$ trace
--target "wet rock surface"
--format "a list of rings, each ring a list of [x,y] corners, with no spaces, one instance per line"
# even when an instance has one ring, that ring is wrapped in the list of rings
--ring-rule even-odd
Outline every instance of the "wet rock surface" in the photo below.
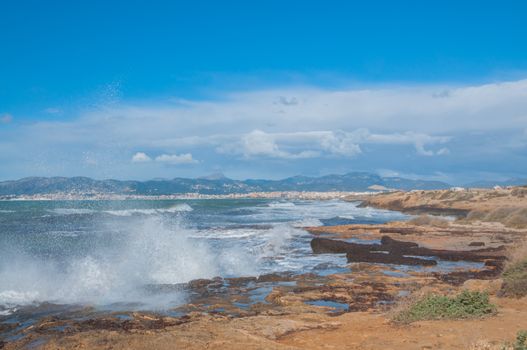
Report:
[[[505,256],[499,254],[504,252],[504,246],[474,250],[459,251],[457,250],[433,249],[420,247],[417,243],[397,240],[387,236],[382,236],[379,244],[365,244],[353,243],[326,238],[312,238],[311,245],[313,252],[317,254],[324,253],[345,253],[347,258],[348,262],[366,262],[405,265],[411,265],[432,266],[437,265],[437,259],[452,261],[469,261],[484,262],[490,266],[501,266],[500,262],[505,261]],[[423,259],[415,256],[424,257],[430,257],[427,259]]]

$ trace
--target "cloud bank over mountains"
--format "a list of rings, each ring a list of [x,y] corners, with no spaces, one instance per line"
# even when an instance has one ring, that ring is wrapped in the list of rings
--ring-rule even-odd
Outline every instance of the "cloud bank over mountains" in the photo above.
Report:
[[[0,161],[5,165],[1,175],[4,179],[32,175],[85,175],[97,177],[140,178],[181,175],[196,176],[219,170],[235,177],[281,177],[298,173],[321,173],[386,169],[400,172],[430,174],[474,171],[480,173],[512,175],[527,172],[527,80],[467,86],[449,85],[391,85],[332,90],[313,87],[290,87],[225,93],[213,99],[195,101],[167,98],[151,101],[126,101],[82,109],[74,115],[20,123],[6,111],[0,125]]]

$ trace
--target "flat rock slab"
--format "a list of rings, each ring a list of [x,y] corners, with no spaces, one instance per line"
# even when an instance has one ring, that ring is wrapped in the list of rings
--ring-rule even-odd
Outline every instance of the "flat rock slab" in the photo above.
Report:
[[[311,240],[311,245],[312,249],[315,254],[324,253],[335,253],[346,254],[349,262],[366,262],[429,266],[436,265],[438,261],[427,259],[421,259],[414,256],[436,257],[444,260],[454,261],[497,262],[502,262],[506,257],[497,253],[502,251],[502,247],[496,248],[487,248],[475,250],[462,250],[464,251],[435,249],[420,247],[415,243],[396,240],[388,236],[381,237],[381,244],[360,244],[331,239],[317,237]]]

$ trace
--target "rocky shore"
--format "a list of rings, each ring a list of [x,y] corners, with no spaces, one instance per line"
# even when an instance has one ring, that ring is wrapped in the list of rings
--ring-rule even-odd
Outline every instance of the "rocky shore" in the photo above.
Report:
[[[226,279],[222,278],[196,280],[184,285],[149,286],[156,292],[178,287],[189,295],[188,303],[166,314],[130,312],[104,313],[88,308],[81,308],[56,316],[52,315],[32,323],[21,314],[20,323],[0,324],[0,333],[10,335],[9,341],[0,341],[0,348],[8,349],[31,348],[56,349],[323,349],[469,349],[483,342],[491,348],[513,338],[518,330],[527,329],[527,299],[512,299],[499,296],[502,283],[500,275],[511,252],[526,243],[527,228],[522,226],[522,212],[527,206],[527,190],[523,188],[493,190],[397,192],[363,197],[363,205],[422,214],[444,214],[450,218],[418,217],[407,222],[367,225],[326,226],[306,228],[313,236],[311,247],[314,254],[339,254],[345,267],[325,276],[313,274],[294,275],[286,273]],[[397,325],[390,320],[394,309],[430,292],[451,295],[466,289],[488,292],[498,309],[497,314],[483,319],[461,320],[420,321],[407,325]],[[521,215],[512,220],[510,215]]]

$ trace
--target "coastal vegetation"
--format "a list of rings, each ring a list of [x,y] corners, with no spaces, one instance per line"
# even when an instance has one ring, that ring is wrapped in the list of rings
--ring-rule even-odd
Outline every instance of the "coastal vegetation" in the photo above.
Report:
[[[421,320],[458,319],[478,318],[494,314],[496,311],[496,306],[490,303],[488,294],[483,292],[466,290],[456,296],[452,297],[442,295],[430,294],[420,299],[395,315],[394,319],[395,323],[406,324]]]
[[[422,214],[408,221],[411,224],[422,226],[426,226],[427,225],[429,226],[445,228],[449,226],[449,221],[446,219],[441,217],[424,214]]]
[[[492,210],[488,211],[474,210],[469,213],[466,218],[466,221],[476,221],[495,222],[499,222],[503,224],[508,227],[517,228],[527,228],[527,208],[505,207],[500,208],[496,208]]]
[[[527,350],[527,331],[523,330],[524,331],[519,331],[517,335],[516,340],[513,346],[512,347],[513,350]]]
[[[527,295],[527,257],[522,260],[511,264],[503,271],[502,277],[504,282],[501,291],[501,296],[512,297],[523,297]]]
[[[500,296],[507,297],[512,297],[519,298],[527,296],[527,243],[523,242],[510,251],[507,256],[507,263],[502,273],[503,284],[500,292]]]

